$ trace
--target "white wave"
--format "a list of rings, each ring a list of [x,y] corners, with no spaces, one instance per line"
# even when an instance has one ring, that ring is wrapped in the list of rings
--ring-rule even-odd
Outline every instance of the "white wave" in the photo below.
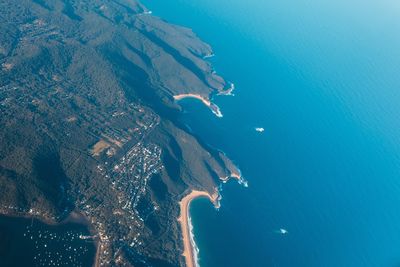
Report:
[[[196,267],[200,267],[199,262],[199,249],[195,242],[194,237],[192,221],[190,215],[188,215],[189,232],[191,247],[192,247],[193,255],[194,262]]]
[[[216,55],[213,53],[209,53],[211,54],[208,54],[204,56],[203,55],[203,59],[206,59],[214,57]]]
[[[223,115],[220,109],[216,104],[212,103],[210,106],[211,111],[219,118],[222,118],[223,116]]]
[[[239,184],[242,185],[247,188],[249,185],[248,186],[248,181],[243,178],[242,176],[239,180]]]
[[[234,96],[233,92],[235,89],[235,85],[234,83],[230,83],[230,87],[218,93],[218,95],[230,96]]]
[[[222,187],[222,183],[218,188],[217,190],[218,194],[218,198],[217,198],[215,203],[214,204],[215,209],[216,209],[218,212],[221,206],[222,194],[221,195]]]

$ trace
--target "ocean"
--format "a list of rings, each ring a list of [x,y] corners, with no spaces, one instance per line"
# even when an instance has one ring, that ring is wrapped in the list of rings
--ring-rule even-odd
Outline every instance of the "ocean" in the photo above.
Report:
[[[236,85],[235,96],[214,97],[224,116],[218,119],[198,101],[184,101],[185,111],[181,119],[207,143],[226,152],[240,168],[250,187],[245,188],[232,181],[223,186],[221,207],[217,212],[206,199],[194,200],[190,209],[196,242],[199,249],[199,264],[203,267],[226,266],[300,266],[315,267],[400,266],[400,167],[400,4],[396,1],[331,1],[301,0],[297,1],[227,0],[143,0],[144,4],[156,14],[170,22],[189,27],[213,48],[216,55],[211,61],[217,72]],[[263,127],[265,132],[256,132],[254,127]]]

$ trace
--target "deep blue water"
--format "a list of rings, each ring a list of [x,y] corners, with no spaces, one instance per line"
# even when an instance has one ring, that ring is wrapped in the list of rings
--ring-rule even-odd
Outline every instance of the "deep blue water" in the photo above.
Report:
[[[206,200],[199,199],[192,204],[191,210],[196,241],[200,249],[200,265],[204,267],[225,266],[336,266],[383,266],[400,267],[400,36],[400,4],[396,1],[342,1],[300,0],[296,1],[242,0],[147,0],[143,3],[153,10],[154,14],[174,23],[190,27],[204,40],[212,45],[216,56],[212,61],[217,71],[236,85],[235,97],[219,97],[215,99],[224,114],[222,119],[215,118],[208,109],[194,101],[187,101],[182,119],[207,142],[223,150],[238,164],[249,183],[249,188],[243,188],[232,182],[223,187],[222,207],[217,213]],[[265,132],[261,134],[254,131],[254,127],[265,127]],[[283,235],[276,231],[283,227],[290,233]]]
[[[81,239],[80,236],[89,236],[91,235],[86,225],[69,222],[57,225],[49,225],[34,219],[21,218],[5,216],[0,216],[0,267],[51,266],[93,266],[96,252],[96,247],[93,239]]]

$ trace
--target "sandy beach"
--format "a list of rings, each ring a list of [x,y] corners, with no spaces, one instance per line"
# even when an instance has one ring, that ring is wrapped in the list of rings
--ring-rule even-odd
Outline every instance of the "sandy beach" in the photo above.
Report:
[[[240,171],[233,171],[231,174],[230,178],[236,179],[236,180],[240,181],[242,179],[242,175],[241,175]]]
[[[200,95],[194,94],[181,94],[173,96],[174,100],[178,101],[187,98],[192,98],[200,100],[203,104],[205,104],[216,116],[220,118],[223,117],[223,116],[218,106],[210,101],[209,99]]]
[[[201,101],[208,107],[212,106],[211,105],[211,102],[206,98],[200,95],[194,94],[181,94],[173,96],[174,99],[178,101],[187,98],[193,98],[197,99]]]
[[[227,182],[228,180],[233,179],[237,180],[239,183],[243,178],[240,171],[236,166],[232,165],[232,167],[231,171],[229,175],[225,177],[220,177],[220,180],[224,181],[222,182]]]
[[[178,219],[181,226],[183,239],[184,249],[183,255],[185,258],[186,267],[193,267],[197,266],[197,257],[196,252],[194,248],[194,241],[191,232],[191,226],[189,210],[189,206],[192,200],[196,198],[203,197],[207,198],[217,206],[218,197],[217,193],[211,195],[204,191],[191,190],[193,191],[184,197],[179,203],[180,207],[180,215]]]

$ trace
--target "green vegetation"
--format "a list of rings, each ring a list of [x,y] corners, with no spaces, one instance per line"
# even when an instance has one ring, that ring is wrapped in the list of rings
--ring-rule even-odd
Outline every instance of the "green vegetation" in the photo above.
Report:
[[[9,215],[34,216],[46,221],[61,221],[75,209],[88,217],[100,243],[99,262],[104,265],[122,265],[126,263],[145,262],[177,266],[184,263],[180,255],[182,248],[177,218],[179,212],[177,202],[191,188],[214,191],[220,177],[229,176],[232,168],[230,161],[222,154],[204,146],[175,121],[178,108],[173,100],[173,95],[189,92],[207,96],[225,88],[224,80],[212,72],[211,65],[202,58],[212,53],[210,47],[199,40],[190,30],[172,25],[149,15],[145,8],[135,1],[111,0],[56,0],[14,1],[0,0],[0,141],[0,213]]]

